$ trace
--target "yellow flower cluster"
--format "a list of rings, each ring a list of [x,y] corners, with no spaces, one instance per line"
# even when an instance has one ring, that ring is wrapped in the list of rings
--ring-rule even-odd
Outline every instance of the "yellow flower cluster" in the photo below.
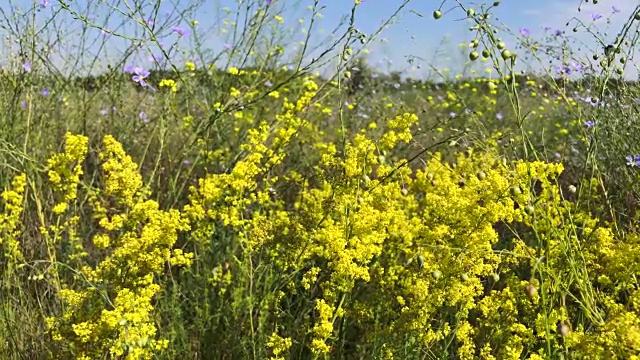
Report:
[[[55,155],[48,160],[48,170],[49,180],[55,190],[61,194],[60,202],[52,209],[55,214],[62,214],[67,208],[68,203],[75,201],[77,194],[77,188],[81,177],[83,173],[82,166],[87,150],[88,142],[88,138],[67,133],[65,139],[65,152]]]
[[[152,358],[153,354],[167,347],[167,341],[158,338],[154,315],[153,300],[161,288],[153,279],[163,272],[165,264],[180,265],[190,265],[193,255],[174,248],[178,232],[189,230],[188,221],[176,210],[162,211],[156,201],[146,199],[146,192],[142,187],[142,180],[137,170],[137,166],[113,137],[105,136],[102,150],[97,157],[101,160],[102,188],[93,188],[91,197],[95,221],[99,230],[91,239],[93,247],[91,263],[86,263],[77,270],[77,278],[82,281],[61,284],[59,295],[65,306],[61,316],[46,320],[52,339],[72,344],[81,358],[94,358],[107,355],[131,359]],[[79,179],[73,173],[51,176],[57,183],[68,184]],[[68,137],[65,155],[75,148],[71,145],[84,141],[74,141],[74,137]],[[66,159],[64,155],[58,154],[52,159]],[[77,158],[85,156],[78,151]],[[90,243],[84,242],[83,246],[88,247]]]
[[[621,289],[604,301],[590,284],[563,288],[563,282],[588,269],[608,269],[611,274],[598,270],[599,279],[621,285],[626,281],[617,272],[635,273],[634,256],[627,243],[617,243],[610,230],[597,226],[597,221],[566,198],[556,184],[563,165],[538,162],[505,162],[497,153],[468,151],[457,155],[450,163],[438,154],[431,154],[423,168],[415,170],[384,158],[402,142],[412,142],[411,127],[419,120],[415,114],[403,114],[389,119],[384,132],[377,137],[360,131],[340,149],[333,143],[318,141],[312,145],[318,154],[311,181],[292,172],[280,178],[299,190],[292,210],[285,212],[267,191],[259,190],[247,194],[247,189],[263,189],[277,185],[273,180],[260,185],[255,179],[267,177],[258,159],[275,157],[274,166],[286,160],[283,153],[268,153],[279,142],[270,142],[266,124],[250,132],[245,158],[230,172],[238,176],[217,175],[201,180],[199,187],[192,189],[192,200],[188,209],[193,223],[208,231],[208,236],[195,235],[195,239],[208,238],[215,232],[213,222],[202,219],[219,219],[223,225],[236,230],[250,254],[269,254],[269,262],[283,274],[300,272],[300,277],[287,287],[292,296],[304,293],[314,301],[315,316],[303,323],[313,335],[307,345],[315,354],[331,353],[338,338],[336,323],[351,324],[360,331],[358,337],[381,343],[380,354],[387,357],[402,353],[409,336],[417,347],[453,351],[458,358],[518,359],[528,354],[544,358],[566,350],[569,343],[576,352],[607,354],[621,341],[629,344],[621,353],[634,354],[632,337],[637,328],[631,314],[619,309],[621,316],[606,318]],[[576,318],[588,319],[589,325],[599,329],[616,328],[616,342],[594,330],[567,329]],[[299,113],[310,100],[303,97],[302,105],[284,99],[284,108]],[[617,268],[613,261],[624,253],[630,259]],[[296,118],[280,114],[278,123],[291,122]],[[571,306],[567,293],[583,300]],[[617,327],[623,320],[629,331],[621,332]],[[324,112],[318,103],[308,111]],[[225,281],[218,286],[233,287],[233,282]],[[238,194],[251,198],[244,203]],[[296,335],[296,329],[282,329]],[[277,306],[270,311],[277,317]],[[593,243],[592,251],[584,251]]]
[[[166,87],[170,89],[172,91],[170,92],[176,93],[178,89],[177,88],[177,84],[175,80],[169,79],[162,79],[159,84],[160,89],[161,88]]]
[[[54,200],[40,220],[52,269],[62,262],[68,267],[54,273],[55,296],[62,306],[55,308],[45,322],[59,357],[151,359],[170,346],[156,319],[157,303],[168,291],[165,269],[195,264],[202,278],[204,298],[189,303],[201,320],[225,317],[224,324],[239,324],[229,331],[248,335],[238,347],[250,343],[255,357],[282,359],[299,354],[320,357],[349,357],[366,347],[367,355],[389,359],[429,353],[459,359],[636,358],[640,355],[640,292],[636,281],[640,273],[640,235],[632,234],[621,238],[608,223],[572,199],[572,192],[557,185],[564,166],[536,161],[507,161],[497,153],[495,138],[483,152],[472,149],[447,157],[439,153],[425,153],[420,164],[407,164],[399,148],[419,141],[412,135],[420,119],[413,113],[394,114],[354,133],[326,128],[336,113],[319,99],[320,86],[311,76],[303,78],[296,89],[268,93],[280,109],[267,122],[248,111],[228,114],[242,120],[230,126],[238,149],[205,150],[206,139],[198,141],[207,162],[225,165],[220,171],[208,171],[189,189],[187,203],[181,210],[167,209],[149,198],[137,165],[113,136],[105,136],[97,156],[87,156],[88,138],[67,133],[64,151],[50,158],[47,169]],[[19,242],[26,178],[22,173],[2,195],[3,207],[0,216],[0,244],[13,265],[23,260]],[[455,91],[449,91],[439,106],[456,110],[461,100]],[[99,163],[91,180],[83,179],[82,165],[87,157]],[[594,179],[575,185],[592,191],[602,186]],[[256,96],[233,88],[231,96]],[[496,99],[483,97],[484,106],[489,107]],[[189,128],[194,120],[187,114],[183,121]],[[174,87],[174,81],[164,80],[161,86]],[[242,75],[241,71],[231,67],[229,74]],[[381,106],[393,110],[389,98]]]
[[[0,196],[4,203],[4,207],[0,213],[0,245],[3,249],[3,253],[7,260],[8,271],[11,272],[12,268],[16,266],[23,260],[23,256],[19,246],[20,225],[21,223],[20,218],[22,214],[24,197],[27,179],[25,174],[19,174],[13,178],[10,189],[3,191]]]

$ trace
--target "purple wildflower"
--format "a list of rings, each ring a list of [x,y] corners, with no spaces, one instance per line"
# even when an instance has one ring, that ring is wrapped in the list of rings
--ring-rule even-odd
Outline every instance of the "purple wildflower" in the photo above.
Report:
[[[591,16],[592,20],[595,21],[603,17],[602,16],[601,14],[593,13]]]
[[[141,120],[146,123],[148,122],[148,115],[143,111],[141,111],[138,116],[140,120]]]
[[[46,8],[50,6],[50,0],[41,0],[40,5],[42,8]]]
[[[640,167],[640,155],[637,154],[633,156],[632,155],[628,155],[626,156],[627,164],[628,166],[635,167]]]
[[[22,110],[27,109],[28,105],[27,101],[21,101],[21,108],[24,109]]]
[[[615,6],[611,6],[612,12],[615,13],[619,13],[621,10]]]
[[[132,80],[137,83],[138,83],[143,87],[147,87],[148,85],[146,81],[145,80],[149,75],[149,71],[143,69],[139,67],[135,67],[134,70],[135,75],[132,76]]]
[[[46,96],[50,95],[50,90],[45,88],[46,89],[42,89],[41,91],[41,95]]]
[[[595,125],[595,121],[591,120],[590,120],[583,122],[583,125],[589,128],[593,127]]]
[[[109,110],[107,109],[102,109],[101,111],[100,109],[100,114],[103,116],[105,116],[109,114]]]
[[[579,98],[583,101],[588,103],[592,106],[594,107],[599,106],[604,106],[605,104],[606,103],[602,100],[588,96],[589,97]]]
[[[529,29],[525,28],[520,28],[519,31],[520,34],[527,37],[530,36],[531,32]]]
[[[569,66],[565,65],[560,65],[562,66],[556,66],[556,73],[558,73],[560,75],[565,75],[567,76],[571,74],[572,70]]]
[[[503,118],[503,117],[502,113],[498,112],[496,115],[496,117],[498,120],[502,120]]]
[[[174,26],[171,28],[173,32],[177,33],[180,37],[185,37],[189,35],[189,30],[185,28],[178,26]]]
[[[574,71],[578,72],[582,72],[584,70],[583,66],[579,63],[575,61],[572,61],[571,63],[571,67],[572,67]]]
[[[26,72],[31,72],[31,65],[29,61],[25,61],[23,64],[23,70]]]

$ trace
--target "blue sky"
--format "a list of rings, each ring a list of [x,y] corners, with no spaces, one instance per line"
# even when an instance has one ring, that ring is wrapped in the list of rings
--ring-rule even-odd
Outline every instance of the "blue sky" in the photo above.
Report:
[[[470,23],[459,8],[445,13],[457,4],[452,0],[446,1],[442,9],[445,14],[440,20],[433,19],[432,13],[441,1],[412,0],[393,22],[370,47],[371,54],[367,57],[373,66],[382,70],[412,70],[413,77],[424,75],[430,65],[459,69],[464,62],[469,49],[462,50],[457,46],[462,42],[469,42],[474,36],[469,30]],[[634,0],[601,0],[598,5],[582,4],[582,11],[576,11],[581,4],[581,0],[502,0],[500,6],[492,10],[493,22],[505,26],[517,34],[520,28],[531,29],[531,38],[538,39],[543,35],[543,26],[567,31],[567,35],[582,43],[582,56],[587,58],[596,43],[591,35],[582,30],[575,35],[571,31],[574,25],[565,26],[566,22],[576,16],[597,31],[608,33],[606,41],[610,41],[624,21],[638,5]],[[190,20],[198,20],[197,30],[206,47],[214,49],[214,53],[222,50],[222,44],[230,41],[229,33],[222,32],[224,20],[232,20],[232,16],[220,10],[227,7],[233,15],[239,4],[243,7],[250,3],[263,5],[260,0],[161,0],[158,21],[169,18],[169,26],[176,25],[186,26]],[[98,25],[103,24],[124,35],[132,36],[140,32],[140,27],[130,20],[126,20],[126,27],[117,27],[124,17],[113,12],[114,8],[127,12],[124,0],[87,0],[72,3],[73,8],[79,13],[87,15]],[[279,14],[286,20],[278,31],[286,35],[280,40],[285,43],[294,44],[306,36],[300,29],[308,24],[310,17],[309,5],[313,4],[314,0],[273,0],[270,11],[272,15]],[[318,0],[322,10],[312,33],[312,42],[326,47],[329,34],[351,10],[353,0]],[[400,0],[365,0],[358,8],[355,27],[368,35],[374,33],[404,1]],[[71,47],[78,40],[79,22],[63,11],[57,15],[56,22],[63,24],[62,29],[70,32],[64,45]],[[193,37],[179,39],[169,31],[164,40],[165,46],[175,46],[173,51],[177,56],[194,45]],[[108,56],[117,57],[118,52],[125,48],[125,41],[116,37],[111,37],[107,46],[99,50]],[[42,23],[61,7],[56,0],[51,0],[51,7],[41,10],[38,16]],[[155,4],[156,0],[137,0],[148,15]],[[494,1],[480,1],[458,0],[463,4],[478,9],[481,3],[490,4]],[[510,47],[516,46],[516,40],[506,33],[500,34]],[[407,64],[408,56],[415,56],[426,60]],[[104,35],[94,28],[91,37],[96,38]],[[174,15],[188,8],[184,19]],[[604,16],[594,22],[591,15],[596,13]],[[29,6],[28,2],[13,2],[25,7]],[[339,33],[343,32],[347,26],[343,24]],[[148,53],[136,61],[144,61]],[[0,5],[6,4],[8,0],[0,0]],[[112,18],[104,22],[110,12]],[[298,19],[304,19],[301,26]],[[91,48],[98,51],[97,45]],[[619,12],[614,13],[612,6]],[[113,4],[112,9],[106,4]],[[167,16],[173,11],[174,16]]]
[[[370,63],[381,69],[405,70],[414,69],[411,73],[417,76],[424,75],[429,64],[439,67],[459,68],[466,59],[463,53],[468,53],[468,49],[461,51],[457,44],[473,40],[473,33],[469,31],[470,22],[465,19],[464,12],[460,8],[451,9],[456,5],[456,1],[448,0],[441,9],[446,13],[440,20],[433,19],[432,13],[441,1],[412,0],[402,11],[395,22],[386,29],[371,47]],[[520,28],[530,29],[532,38],[537,39],[544,35],[543,27],[550,27],[547,33],[558,29],[565,30],[568,37],[572,37],[582,49],[581,57],[589,58],[592,50],[597,49],[594,36],[583,30],[575,34],[571,31],[577,22],[567,27],[566,23],[574,17],[581,20],[606,41],[611,41],[623,23],[640,3],[632,0],[600,1],[597,5],[583,3],[579,0],[503,0],[500,5],[492,10],[494,22],[510,29],[517,35]],[[374,33],[404,1],[400,0],[365,0],[358,8],[355,27],[368,34]],[[322,18],[317,21],[316,30],[323,30],[325,35],[350,13],[352,0],[320,0]],[[308,20],[310,11],[306,8],[313,0],[273,0],[274,8],[282,11],[287,24],[296,23],[300,17]],[[479,9],[480,4],[490,4],[494,1],[479,1],[459,0],[463,5]],[[517,40],[504,32],[502,36],[509,46],[515,46]],[[236,1],[224,0],[210,7],[223,6],[235,7]],[[426,62],[416,61],[412,64],[406,64],[409,56],[424,58]],[[592,14],[599,14],[603,17],[593,22]],[[415,69],[418,64],[422,65],[422,70]],[[318,31],[317,36],[324,36]]]
[[[390,59],[399,69],[412,67],[406,63],[407,56],[416,55],[442,66],[459,63],[463,60],[458,44],[472,40],[474,34],[469,31],[470,23],[464,19],[464,13],[459,9],[455,9],[438,20],[432,19],[432,13],[436,8],[439,1],[412,1],[397,22],[383,33],[385,41],[377,43],[372,49],[372,58],[379,64],[381,59]],[[622,24],[637,5],[633,0],[601,1],[596,5],[583,3],[579,12],[580,0],[538,0],[534,1],[504,0],[500,5],[492,10],[494,20],[517,33],[522,28],[530,29],[532,38],[541,38],[544,34],[543,26],[564,30],[578,41],[595,48],[594,37],[582,30],[575,34],[571,31],[576,22],[567,27],[565,23],[575,17],[609,35],[604,37],[611,40]],[[369,0],[360,6],[357,27],[367,32],[372,32],[388,17],[390,12],[401,4],[401,0]],[[326,19],[335,19],[348,10],[350,1],[337,1],[325,11]],[[475,2],[461,1],[466,6],[471,6],[478,10],[480,3],[490,4],[494,1]],[[502,38],[511,46],[515,46],[515,39],[504,33]],[[456,5],[454,1],[448,1],[443,7],[443,13]],[[592,20],[591,14],[602,14],[602,19]],[[618,12],[614,13],[613,5]],[[612,21],[607,23],[608,17]]]

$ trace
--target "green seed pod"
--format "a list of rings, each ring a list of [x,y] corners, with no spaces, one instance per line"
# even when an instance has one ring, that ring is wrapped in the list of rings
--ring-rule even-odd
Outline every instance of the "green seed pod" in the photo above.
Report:
[[[529,215],[534,215],[535,211],[535,209],[532,205],[528,204],[530,205],[525,206],[524,211]]]
[[[490,56],[490,51],[488,49],[484,49],[482,52],[482,56],[485,58],[491,57]]]
[[[442,275],[440,271],[438,270],[436,270],[432,272],[433,279],[434,277],[436,280],[440,279]]]
[[[504,49],[506,46],[506,45],[503,41],[499,41],[496,46],[500,50]]]
[[[513,55],[508,49],[504,49],[501,53],[503,60],[507,60],[513,56]]]
[[[486,179],[486,173],[482,171],[481,171],[477,173],[477,176],[479,180],[482,180]]]
[[[500,280],[500,278],[499,274],[495,273],[491,275],[493,282],[496,283]]]
[[[522,191],[520,187],[516,185],[516,186],[511,187],[510,191],[512,196],[516,196],[522,194]]]
[[[478,59],[479,57],[479,53],[476,51],[472,51],[469,55],[469,59],[472,61],[474,61]]]
[[[640,20],[640,12],[637,12],[634,17],[635,20]]]
[[[440,19],[442,16],[442,12],[439,10],[437,10],[433,12],[433,15],[434,19]]]
[[[467,16],[469,17],[473,17],[475,14],[475,10],[471,8],[467,10]]]
[[[461,276],[461,280],[465,282],[469,281],[469,277],[468,274],[464,273]]]

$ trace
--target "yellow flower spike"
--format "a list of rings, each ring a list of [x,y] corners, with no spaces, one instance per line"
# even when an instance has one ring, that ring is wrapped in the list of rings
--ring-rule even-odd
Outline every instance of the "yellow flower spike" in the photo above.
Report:
[[[175,81],[171,79],[162,79],[159,84],[160,89],[161,88],[165,87],[169,88],[173,93],[177,92],[177,85]]]
[[[277,91],[272,91],[268,93],[268,97],[269,96],[273,98],[278,99],[280,97],[280,93]]]
[[[21,216],[24,209],[23,205],[27,176],[23,173],[14,177],[11,183],[11,187],[0,194],[0,198],[4,201],[4,207],[3,212],[0,212],[0,233],[5,235],[0,237],[0,246],[4,251],[4,255],[7,259],[9,270],[11,270],[23,260],[23,255],[20,249],[18,237],[20,233]]]

